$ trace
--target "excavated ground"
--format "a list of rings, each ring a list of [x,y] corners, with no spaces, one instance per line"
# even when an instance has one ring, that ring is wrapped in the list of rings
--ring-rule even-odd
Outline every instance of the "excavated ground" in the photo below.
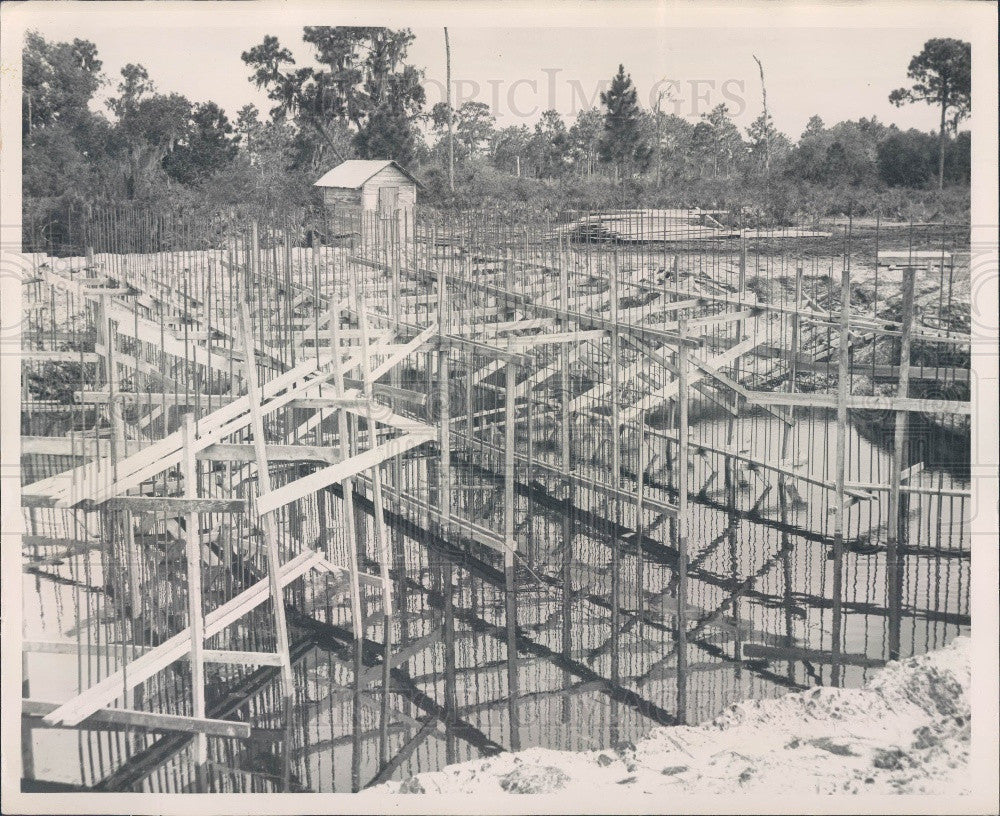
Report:
[[[960,795],[971,791],[968,766],[970,743],[970,639],[958,637],[946,648],[890,664],[861,689],[816,688],[770,700],[753,700],[735,704],[716,719],[698,726],[657,728],[637,744],[625,743],[612,750],[578,753],[537,748],[464,763],[370,789],[366,794],[404,793],[499,795],[506,793],[555,793],[592,794],[596,802],[635,794],[700,795],[745,793],[768,796],[851,793]]]

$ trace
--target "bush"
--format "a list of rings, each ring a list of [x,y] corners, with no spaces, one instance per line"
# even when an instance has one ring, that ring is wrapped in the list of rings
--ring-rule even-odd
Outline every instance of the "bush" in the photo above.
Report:
[[[852,215],[898,219],[968,221],[970,209],[969,187],[955,184],[940,191],[933,187],[887,186],[877,176],[866,184],[811,182],[774,172],[770,179],[742,174],[710,178],[667,176],[658,186],[651,175],[630,178],[618,184],[606,176],[569,175],[555,179],[520,177],[501,171],[482,161],[460,163],[455,169],[455,192],[448,190],[447,169],[431,161],[415,169],[424,186],[420,196],[421,202],[440,209],[485,209],[552,214],[568,211],[646,208],[700,208],[748,212],[754,223],[770,226],[784,226],[829,217]],[[927,182],[925,170],[918,176]]]

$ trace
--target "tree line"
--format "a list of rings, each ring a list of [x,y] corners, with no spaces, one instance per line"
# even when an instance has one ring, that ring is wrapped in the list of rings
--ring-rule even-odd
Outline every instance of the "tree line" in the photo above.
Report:
[[[471,100],[452,110],[446,101],[427,108],[421,70],[407,61],[414,35],[408,30],[311,26],[302,31],[313,60],[304,66],[272,35],[242,54],[250,83],[265,91],[272,106],[266,113],[249,104],[232,115],[213,102],[193,103],[180,94],[161,91],[141,64],[128,64],[114,80],[105,76],[96,46],[89,41],[51,42],[29,31],[23,53],[23,188],[26,217],[51,217],[66,202],[127,201],[222,208],[246,204],[275,209],[316,205],[311,183],[318,175],[346,158],[392,158],[410,167],[425,181],[424,200],[442,206],[513,205],[555,208],[626,205],[754,206],[775,219],[913,204],[967,212],[970,171],[970,134],[959,129],[970,111],[970,44],[950,39],[931,39],[908,65],[910,85],[888,94],[895,105],[924,101],[941,109],[938,133],[904,130],[869,117],[829,125],[816,115],[794,140],[776,129],[767,109],[743,131],[722,104],[693,121],[662,111],[663,94],[652,110],[640,107],[632,79],[621,64],[599,104],[568,121],[554,110],[545,111],[535,125],[500,125],[487,105]],[[450,119],[456,169],[455,190],[447,181]],[[92,110],[99,88],[112,87],[103,111]]]

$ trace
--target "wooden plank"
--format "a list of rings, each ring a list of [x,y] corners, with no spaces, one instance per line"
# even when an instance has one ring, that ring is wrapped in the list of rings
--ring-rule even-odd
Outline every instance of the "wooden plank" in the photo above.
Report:
[[[120,643],[99,644],[70,641],[58,641],[26,640],[21,643],[23,652],[78,655],[85,653],[100,656],[111,656],[115,658],[123,656],[136,656],[150,651],[154,647],[143,647]],[[205,649],[202,654],[205,662],[240,665],[280,665],[280,656],[275,653],[263,652]],[[192,656],[188,654],[178,659],[189,660]]]
[[[962,415],[971,415],[971,403],[952,400],[940,400],[900,397],[896,396],[847,395],[846,403],[847,409],[862,409]],[[749,391],[749,398],[762,405],[804,406],[808,407],[831,408],[837,407],[837,398],[835,394],[812,393],[793,393]]]
[[[840,290],[841,299],[839,341],[837,347],[838,372],[837,376],[836,407],[835,493],[833,501],[832,596],[831,644],[833,657],[829,684],[835,687],[840,685],[842,664],[840,659],[843,652],[843,574],[844,534],[847,518],[847,508],[845,503],[846,457],[849,383],[850,348],[851,284],[849,259],[842,270]]]
[[[691,362],[719,383],[731,389],[752,404],[759,404],[754,401],[749,391],[740,383],[736,380],[726,375],[715,367],[703,361],[692,357]],[[786,424],[790,424],[793,420],[768,406],[760,406]]]
[[[439,624],[427,634],[396,652],[392,655],[388,662],[389,668],[395,668],[408,661],[417,655],[441,641],[442,628]],[[366,670],[361,676],[362,685],[371,683],[380,677],[383,671],[383,665],[377,665]]]
[[[205,649],[202,653],[203,661],[211,663],[233,665],[259,665],[280,666],[282,661],[281,655],[272,652],[221,650],[213,650]]]
[[[507,349],[506,345],[502,346],[471,339],[457,334],[448,334],[435,337],[432,341],[438,349],[445,350],[455,348],[463,350],[467,352],[471,351],[487,356],[493,357],[504,362],[513,362],[523,365],[527,365],[531,362],[527,355]]]
[[[246,382],[250,421],[249,426],[255,451],[257,502],[272,489],[263,422],[264,412],[261,406],[261,390],[259,385],[249,304],[237,276],[237,291],[239,330],[246,359],[242,370]],[[266,550],[268,593],[272,601],[271,608],[276,640],[276,651],[281,657],[281,688],[286,706],[290,704],[294,686],[294,679],[290,658],[290,645],[280,578],[282,570],[278,527],[274,515],[261,513],[258,509]],[[252,272],[259,272],[259,248],[257,223],[253,221],[250,254]],[[331,349],[331,357],[339,354],[339,349]]]
[[[100,541],[96,538],[91,540],[30,535],[22,535],[21,539],[22,549],[42,547],[54,547],[63,548],[74,551],[82,551],[101,547]]]
[[[50,727],[76,727],[85,728],[90,724],[109,724],[151,731],[168,732],[177,732],[238,739],[250,739],[251,729],[249,723],[141,711],[129,709],[112,709],[104,708],[94,711],[78,723],[51,723],[46,716],[59,709],[59,704],[41,700],[22,699],[22,716],[42,718],[42,723]]]
[[[630,384],[638,376],[642,373],[651,362],[658,362],[659,353],[670,351],[669,346],[655,346],[654,355],[642,350],[637,360],[620,372],[619,381]],[[612,392],[610,379],[606,379],[571,400],[568,405],[567,410],[571,412],[579,411],[588,404],[606,397]],[[667,371],[673,371],[672,365]]]
[[[588,342],[602,340],[608,336],[609,329],[598,329],[596,330],[586,330],[519,336],[494,341],[499,344],[506,344],[506,348],[512,351],[533,348],[539,345],[554,344],[559,344],[567,342]]]
[[[25,640],[21,642],[21,652],[40,653],[65,654],[77,655],[83,652],[94,654],[113,654],[117,651],[124,649],[134,649],[138,654],[147,650],[143,647],[134,647],[122,644],[105,644],[99,647],[95,644],[79,643],[75,641],[55,641]]]
[[[247,503],[242,499],[221,499],[147,496],[120,496],[111,498],[102,503],[105,508],[115,510],[129,510],[133,512],[160,512],[176,515],[182,515],[190,513],[234,513],[246,511]]]
[[[625,425],[633,425],[649,410],[677,396],[679,388],[679,381],[675,379],[664,386],[647,394],[635,405],[622,412],[620,421]],[[706,360],[709,365],[715,368],[720,368],[731,363],[757,346],[765,339],[763,331],[758,329],[757,323],[748,327],[750,336],[725,351]],[[687,374],[687,385],[689,386],[704,378],[705,372],[699,370]]]
[[[972,493],[970,489],[950,488],[943,488],[932,486],[901,485],[899,489],[901,493],[947,497],[971,497]],[[890,485],[872,483],[850,482],[845,482],[849,494],[851,489],[872,492],[887,492],[891,489]]]
[[[970,376],[970,369],[945,366],[915,366],[909,369],[909,381],[944,382],[969,382]],[[888,365],[868,365],[855,361],[850,367],[851,376],[865,376],[872,377],[878,381],[894,381],[899,379],[900,373],[900,366]],[[799,370],[805,372],[826,373],[831,372],[834,368],[833,364],[808,360],[798,362]]]
[[[372,383],[373,394],[376,395],[405,401],[412,404],[421,405],[426,405],[427,395],[423,393],[395,386],[388,385],[381,383]],[[352,389],[362,389],[362,381],[357,379],[344,377],[344,387]]]
[[[107,469],[110,473],[110,463],[106,461],[90,463],[38,482],[22,487],[22,495],[45,495],[55,499],[55,506],[67,507],[87,498],[100,502],[114,495],[123,493],[164,470],[179,464],[182,458],[182,433],[177,431],[163,439],[145,447],[135,454],[117,463],[118,480],[108,485],[101,485],[94,477],[95,471]],[[244,396],[219,408],[199,421],[200,434],[196,442],[196,449],[200,449],[244,428],[250,422],[248,397]],[[314,359],[310,359],[268,382],[262,389],[264,396],[272,398],[265,404],[267,410],[275,410],[300,394],[295,387],[296,383],[303,390],[319,384],[315,379],[307,380],[320,374]],[[72,492],[79,486],[95,484],[99,485],[89,494]]]
[[[122,402],[143,405],[165,405],[191,407],[205,401],[204,397],[199,398],[196,394],[153,392],[116,392],[86,390],[74,392],[74,397],[78,403],[89,404],[106,404],[114,402]]]
[[[524,318],[507,321],[489,322],[477,322],[471,325],[457,327],[457,334],[475,334],[481,338],[518,331],[531,331],[553,327],[559,323],[555,318]]]
[[[100,354],[93,352],[85,352],[32,350],[22,349],[20,355],[22,363],[37,362],[72,362],[95,363],[102,361]]]
[[[411,354],[427,343],[438,331],[438,325],[434,324],[425,328],[413,339],[399,348],[384,361],[370,372],[370,377],[373,382],[389,371]]]
[[[881,266],[883,261],[890,261],[904,265],[909,264],[913,261],[930,261],[937,264],[946,263],[951,260],[951,253],[932,250],[881,250],[878,254],[878,261]]]
[[[340,461],[340,451],[338,447],[307,445],[284,445],[275,444],[265,446],[269,462],[320,462],[335,463]],[[253,444],[226,443],[215,443],[196,453],[196,459],[201,460],[216,461],[256,462]]]
[[[62,436],[47,437],[43,436],[21,436],[21,455],[87,456],[110,456],[111,440],[103,439],[95,439],[81,434],[76,437]],[[116,445],[118,455],[130,456],[142,449],[144,442],[137,440],[126,440],[123,448],[121,444]]]
[[[45,716],[45,721],[51,724],[75,725],[97,710],[110,704],[123,695],[126,690],[134,687],[189,653],[191,646],[191,629],[185,629],[82,692]],[[205,638],[213,636],[268,599],[270,579],[265,578],[205,616]],[[282,567],[278,576],[279,586],[284,587],[313,567],[318,554],[309,550],[292,559]]]
[[[905,562],[899,558],[898,543],[902,537],[905,541],[908,517],[908,500],[900,491],[904,477],[904,452],[910,452],[906,441],[909,417],[905,411],[899,411],[894,416],[894,441],[890,453],[890,487],[888,507],[886,551],[886,583],[888,618],[888,653],[891,660],[899,659],[901,630],[903,585]],[[902,398],[908,397],[911,351],[910,336],[914,314],[915,283],[916,271],[909,267],[903,273],[902,314],[903,327],[899,353],[899,364],[898,395]],[[906,477],[920,471],[923,463],[918,463],[907,469]]]
[[[296,480],[268,493],[261,495],[258,501],[258,512],[262,515],[269,514],[281,507],[319,490],[336,482],[340,482],[363,471],[376,466],[382,462],[434,438],[434,432],[419,431],[395,438],[378,446]]]
[[[199,532],[201,528],[200,515],[192,504],[191,509],[185,518],[185,529],[184,533],[187,587],[188,624],[191,633],[190,642],[190,656],[193,717],[200,719],[205,719],[204,628],[202,573],[202,552]],[[192,502],[198,499],[198,473],[193,444],[195,436],[195,422],[193,413],[185,413],[182,426],[184,446],[183,470],[185,498]],[[202,766],[207,760],[207,741],[204,734],[198,734],[195,743],[195,762]]]
[[[632,504],[636,501],[635,494],[630,491],[616,490],[611,484],[596,480],[576,471],[566,473],[557,465],[551,464],[541,459],[529,460],[526,454],[515,451],[515,460],[528,464],[533,468],[570,481],[575,487],[587,490]],[[503,448],[453,430],[452,435],[471,444],[480,456],[487,454],[501,458],[504,454]],[[677,507],[645,495],[644,500],[645,507],[670,516],[676,515]],[[495,538],[495,542],[489,545],[503,551],[502,538]],[[666,433],[656,430],[649,430],[650,433]]]
[[[754,308],[768,313],[797,314],[817,326],[827,326],[833,328],[839,327],[839,313],[828,311],[818,311],[772,302],[764,302],[744,297],[740,298],[733,295],[715,295],[703,292],[698,295],[702,300]],[[898,322],[878,319],[867,316],[851,314],[852,331],[862,334],[870,332],[885,336],[900,336],[901,324]],[[930,342],[956,344],[960,345],[971,343],[971,336],[967,333],[938,330],[922,326],[911,334],[913,338]]]
[[[300,397],[293,400],[286,406],[290,409],[303,409],[316,410],[328,408],[345,407],[364,408],[368,405],[368,401],[362,398],[342,397],[332,397]]]
[[[682,343],[677,349],[677,363],[678,373],[676,382],[678,409],[678,460],[677,477],[678,503],[676,527],[677,565],[677,628],[676,641],[677,663],[677,680],[676,703],[678,721],[683,725],[687,719],[688,686],[687,681],[688,653],[687,645],[688,637],[688,536],[691,520],[688,505],[688,454],[689,420],[687,388],[689,384],[688,351]],[[686,321],[682,316],[679,320],[679,332],[682,338],[687,334]],[[756,337],[752,341],[756,346]]]
[[[714,326],[725,323],[732,322],[738,322],[756,316],[760,311],[756,309],[749,309],[732,312],[725,312],[698,318],[689,318],[687,324],[689,329],[697,329]]]

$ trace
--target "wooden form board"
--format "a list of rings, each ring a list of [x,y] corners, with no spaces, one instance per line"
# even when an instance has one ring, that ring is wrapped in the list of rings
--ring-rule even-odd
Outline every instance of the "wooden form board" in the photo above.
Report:
[[[250,739],[251,729],[249,723],[225,720],[148,712],[130,709],[112,708],[103,708],[95,711],[76,726],[84,729],[90,725],[113,725],[125,728],[153,731],[191,733],[220,737],[242,739]],[[22,716],[43,718],[59,708],[59,703],[22,698],[21,705]],[[54,728],[45,719],[41,721],[47,726]]]
[[[365,470],[375,467],[385,460],[401,454],[413,447],[436,438],[436,432],[421,431],[394,438],[378,446],[317,471],[260,496],[257,504],[258,512],[263,515],[333,484],[338,483]]]
[[[191,629],[186,628],[165,642],[142,655],[45,715],[43,720],[52,725],[77,725],[98,710],[107,706],[124,695],[126,691],[146,680],[191,651]],[[205,638],[212,637],[270,598],[269,579],[265,578],[206,615],[204,633]],[[278,582],[282,588],[309,570],[316,568],[321,556],[312,550],[307,550],[283,565],[279,571]]]
[[[962,415],[971,415],[972,410],[971,403],[952,400],[941,400],[873,395],[848,395],[846,399],[847,408],[854,409],[883,410]],[[762,405],[799,406],[825,408],[836,408],[838,395],[821,393],[790,393],[749,391],[751,400]]]
[[[623,425],[635,424],[647,411],[677,396],[679,389],[679,381],[675,379],[664,386],[645,395],[637,404],[622,411],[620,420]],[[707,365],[717,369],[730,364],[741,356],[747,353],[764,341],[764,331],[755,325],[748,325],[746,329],[750,336],[725,351],[706,360]],[[689,385],[707,376],[705,370],[697,370],[687,373],[687,381]]]
[[[183,432],[177,431],[117,462],[118,480],[100,485],[97,474],[111,472],[108,459],[92,462],[23,487],[21,496],[40,496],[54,499],[54,506],[67,507],[87,499],[99,503],[113,496],[122,494],[159,473],[180,463],[184,444]],[[295,367],[265,383],[262,389],[261,411],[266,414],[284,407],[298,397],[308,396],[313,389],[324,384],[330,375],[325,365],[331,356],[328,352],[324,358],[308,358]],[[196,453],[247,427],[251,421],[249,396],[242,396],[202,417],[198,424],[199,434],[194,443]],[[345,365],[352,368],[360,363],[360,354],[354,349]]]

